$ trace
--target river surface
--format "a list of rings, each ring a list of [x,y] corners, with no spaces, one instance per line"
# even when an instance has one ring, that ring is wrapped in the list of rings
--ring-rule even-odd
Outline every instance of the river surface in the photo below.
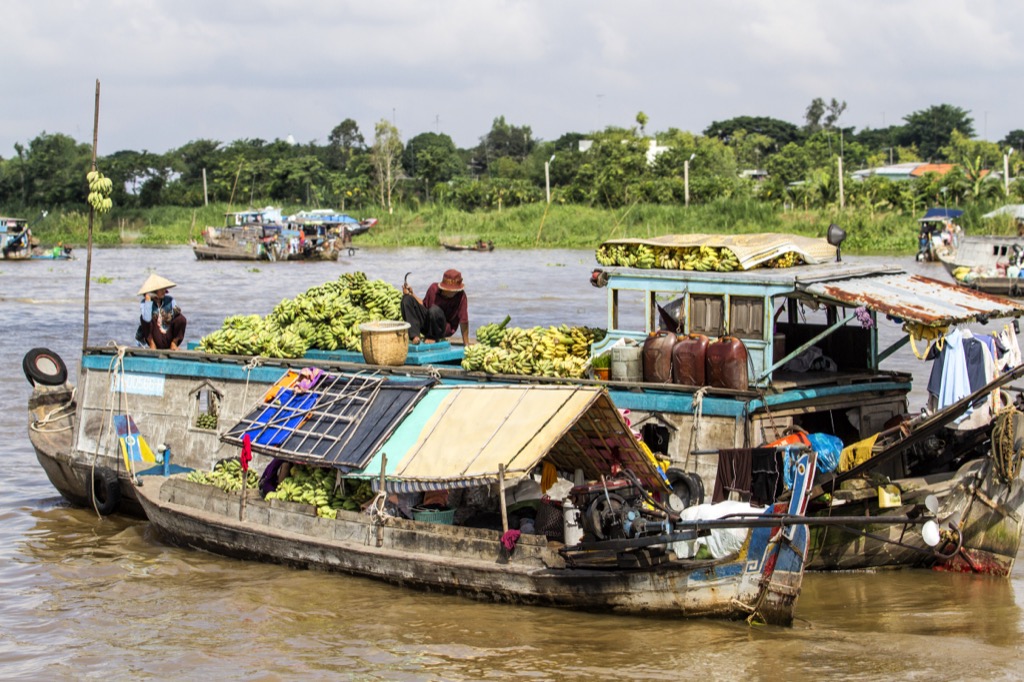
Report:
[[[163,545],[145,522],[117,517],[97,518],[91,510],[69,508],[54,491],[35,458],[27,436],[26,402],[31,392],[20,365],[25,351],[40,346],[56,350],[67,362],[74,382],[81,345],[86,255],[83,248],[74,262],[0,262],[0,323],[7,349],[0,363],[0,436],[4,494],[0,499],[0,679],[281,679],[431,680],[748,679],[795,680],[1024,679],[1024,568],[1019,561],[1009,580],[922,571],[807,575],[792,629],[712,621],[671,621],[480,603],[444,596],[423,594],[358,578],[238,561]],[[404,273],[419,294],[449,266],[462,270],[470,299],[471,328],[511,313],[515,327],[566,322],[606,327],[605,292],[588,285],[593,252],[556,250],[449,253],[431,249],[362,249],[336,263],[259,263],[197,262],[185,247],[162,249],[120,248],[93,252],[89,345],[131,342],[138,317],[136,290],[151,271],[176,281],[175,297],[189,318],[188,341],[216,329],[228,314],[268,313],[277,302],[353,269],[400,286]],[[925,378],[928,368],[903,347],[886,365]],[[947,279],[940,267],[904,259],[906,268]],[[912,394],[911,409],[919,409],[924,396],[920,387]],[[890,323],[883,339],[897,338]]]

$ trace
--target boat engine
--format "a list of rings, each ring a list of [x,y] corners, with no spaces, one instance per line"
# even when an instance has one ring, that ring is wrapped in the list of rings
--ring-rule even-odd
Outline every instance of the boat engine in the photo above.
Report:
[[[664,515],[659,513],[646,502],[646,496],[637,481],[622,478],[578,485],[571,489],[569,496],[573,503],[580,511],[585,540],[625,539],[664,530]]]

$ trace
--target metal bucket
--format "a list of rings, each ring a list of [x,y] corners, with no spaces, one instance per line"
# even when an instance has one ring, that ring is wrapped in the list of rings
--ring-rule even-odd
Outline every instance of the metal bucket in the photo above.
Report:
[[[638,345],[614,346],[611,351],[612,356],[611,363],[611,380],[616,381],[642,382],[642,347]]]

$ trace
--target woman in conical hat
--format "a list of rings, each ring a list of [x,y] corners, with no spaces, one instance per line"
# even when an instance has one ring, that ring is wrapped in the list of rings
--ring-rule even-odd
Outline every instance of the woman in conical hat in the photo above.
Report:
[[[187,320],[168,293],[169,288],[176,287],[175,283],[154,273],[150,275],[140,288],[137,295],[143,296],[140,307],[140,323],[136,333],[137,346],[151,348],[177,350],[183,341]]]

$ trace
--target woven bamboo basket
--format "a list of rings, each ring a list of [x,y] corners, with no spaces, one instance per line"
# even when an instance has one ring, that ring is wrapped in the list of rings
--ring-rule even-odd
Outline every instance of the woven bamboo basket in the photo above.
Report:
[[[408,353],[408,330],[410,326],[407,322],[395,321],[374,321],[360,324],[362,354],[366,362],[373,365],[396,366],[404,364]]]

